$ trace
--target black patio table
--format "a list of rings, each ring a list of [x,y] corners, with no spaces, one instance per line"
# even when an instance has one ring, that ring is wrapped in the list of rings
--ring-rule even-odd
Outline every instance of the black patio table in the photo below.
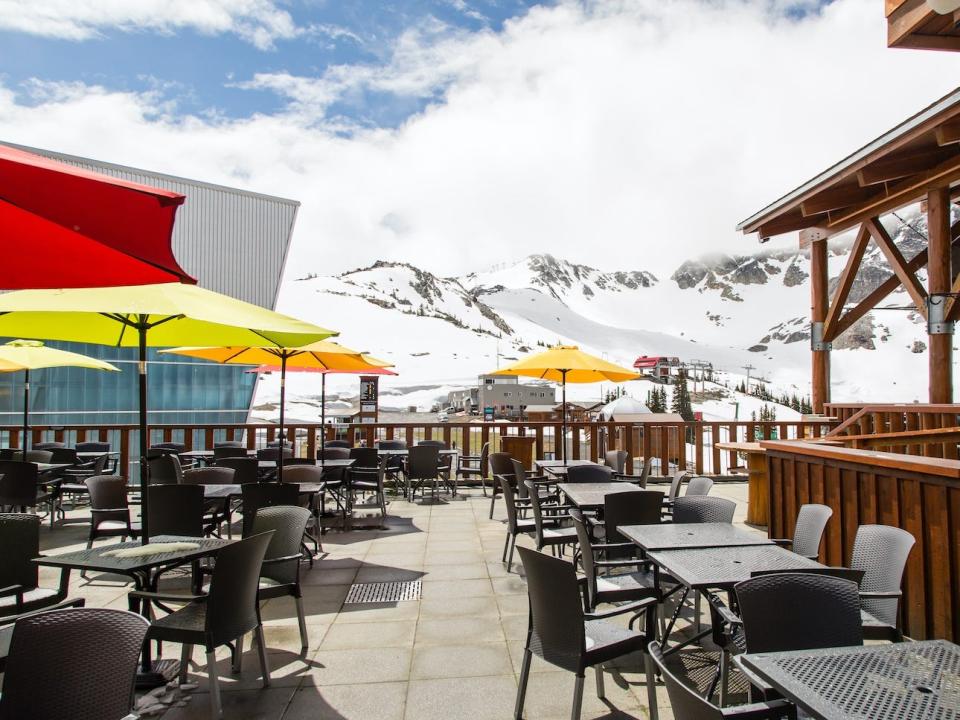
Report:
[[[925,641],[814,650],[739,655],[733,661],[744,669],[759,678],[814,718],[821,720],[955,720],[960,717],[960,647],[944,640]]]
[[[749,531],[729,523],[663,523],[661,524],[618,526],[619,533],[645,551],[680,549],[699,549],[715,547],[755,546],[773,545],[771,540],[759,533]]]
[[[606,495],[642,491],[640,487],[627,483],[561,483],[557,486],[570,503],[581,509],[590,509],[603,508]]]
[[[601,464],[587,460],[578,459],[576,460],[568,460],[565,462],[562,460],[535,460],[534,463],[540,470],[556,477],[565,476],[569,467],[580,466],[597,466]]]
[[[164,571],[214,555],[223,547],[235,541],[222,539],[170,536],[156,536],[149,539],[155,543],[184,542],[195,544],[196,548],[124,558],[105,554],[120,549],[141,547],[140,542],[134,541],[100,546],[57,555],[41,556],[32,561],[38,565],[60,568],[68,576],[62,581],[67,582],[71,570],[92,571],[125,575],[133,580],[135,590],[156,592],[159,575]],[[160,660],[153,662],[149,641],[143,647],[141,672],[138,676],[138,685],[142,687],[156,687],[169,681],[176,673],[180,661],[170,660]],[[134,598],[129,598],[129,607],[131,611],[140,613],[149,619],[147,603],[142,603]]]

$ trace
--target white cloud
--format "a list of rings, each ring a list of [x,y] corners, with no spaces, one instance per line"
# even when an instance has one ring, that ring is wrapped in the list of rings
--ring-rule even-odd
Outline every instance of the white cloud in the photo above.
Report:
[[[406,33],[385,65],[332,67],[321,79],[278,74],[256,76],[248,86],[275,90],[292,101],[285,111],[238,120],[177,115],[154,94],[129,94],[79,86],[42,86],[44,95],[22,104],[12,90],[0,88],[0,138],[296,198],[302,201],[288,275],[338,271],[381,259],[406,260],[443,273],[456,273],[535,252],[548,252],[605,269],[649,269],[665,277],[685,258],[709,251],[751,251],[755,242],[734,232],[737,222],[953,88],[960,58],[949,54],[885,49],[885,21],[874,0],[839,0],[801,21],[783,19],[772,2],[623,0],[619,3],[570,3],[536,9],[497,32],[466,34],[437,26]],[[357,127],[325,114],[332,103],[371,91],[432,98],[429,107],[396,129]]]
[[[85,40],[98,37],[104,30],[117,29],[125,32],[144,30],[171,32],[183,28],[190,28],[205,34],[233,33],[261,49],[270,49],[276,40],[293,38],[300,33],[289,13],[281,8],[272,0],[0,0],[0,29],[71,40]]]

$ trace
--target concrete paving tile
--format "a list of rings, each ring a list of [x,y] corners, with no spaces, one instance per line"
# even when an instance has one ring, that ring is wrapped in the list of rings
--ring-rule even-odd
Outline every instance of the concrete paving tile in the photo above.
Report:
[[[486,578],[479,579],[439,581],[424,583],[421,596],[426,599],[452,598],[456,599],[470,597],[493,595],[493,590],[490,579]]]
[[[501,616],[504,617],[515,615],[521,615],[526,618],[529,611],[529,604],[527,594],[519,594],[505,595],[501,594],[496,596],[496,600]]]
[[[507,674],[512,671],[511,659],[505,642],[467,645],[419,645],[414,649],[410,676],[412,680],[422,679],[456,677],[469,677]]]
[[[382,720],[399,720],[403,718],[408,687],[407,682],[394,682],[392,683],[371,683],[348,685],[337,685],[320,687],[312,686],[303,687],[297,692],[284,715],[283,720]]]
[[[498,618],[499,610],[495,597],[485,597],[471,597],[459,598],[452,602],[446,598],[441,598],[433,600],[425,599],[420,602],[420,620],[456,617],[487,617]]]
[[[404,681],[408,678],[412,650],[404,648],[366,648],[361,649],[327,650],[321,649],[314,655],[312,668],[304,682],[321,687],[340,684],[375,683]]]
[[[301,585],[349,585],[353,583],[359,566],[338,568],[330,568],[319,566],[315,566],[313,570],[306,570],[301,567]]]
[[[483,579],[488,577],[486,563],[475,563],[440,565],[426,564],[424,567],[425,574],[422,579],[425,582],[434,582],[442,580],[479,579]]]
[[[223,717],[232,720],[280,720],[296,692],[296,687],[238,691],[221,694]],[[209,720],[210,714],[209,695],[204,692],[193,692],[186,707],[173,707],[163,715],[163,720]]]
[[[367,622],[383,622],[405,620],[416,620],[419,614],[419,603],[412,601],[406,602],[384,603],[344,604],[333,624]]]
[[[403,621],[368,623],[355,623],[337,624],[331,627],[324,638],[320,649],[327,650],[333,650],[359,648],[398,647],[409,647],[413,645],[416,628],[416,624],[413,620]]]
[[[469,718],[473,720],[501,720],[512,716],[517,683],[512,675],[464,679],[460,678],[412,680],[409,685],[405,716],[406,720],[448,720],[452,718]]]
[[[494,592],[498,595],[527,595],[527,585],[525,579],[515,575],[511,574],[503,577],[492,578],[491,581]]]
[[[425,563],[434,565],[447,564],[465,564],[483,562],[485,557],[478,550],[474,550],[461,552],[449,552],[445,550],[438,550],[428,549],[425,558]]]
[[[501,625],[495,618],[462,617],[458,618],[422,620],[418,623],[415,640],[416,645],[450,645],[492,642],[503,642],[505,638]]]
[[[525,714],[528,718],[569,716],[573,698],[575,675],[571,672],[543,672],[531,675],[524,704]],[[640,704],[636,696],[628,689],[623,688],[615,683],[609,673],[605,673],[604,681],[606,700],[601,700],[597,696],[593,669],[588,669],[585,678],[582,707],[591,712],[629,711],[639,709]]]

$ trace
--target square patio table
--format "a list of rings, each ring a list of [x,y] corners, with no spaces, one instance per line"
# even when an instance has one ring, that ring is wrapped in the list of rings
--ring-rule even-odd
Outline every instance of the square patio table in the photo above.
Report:
[[[538,460],[534,461],[535,466],[544,472],[557,477],[566,476],[568,467],[581,466],[597,466],[601,464],[587,460],[577,459],[579,460],[569,460],[565,462],[562,460]]]
[[[734,546],[660,550],[648,552],[647,557],[656,565],[688,588],[695,590],[713,589],[730,590],[736,583],[749,579],[753,571],[785,571],[824,567],[820,564],[776,545],[770,543],[750,546]]]
[[[581,509],[588,509],[603,508],[606,495],[643,491],[639,487],[629,483],[561,483],[557,486],[564,494],[570,503]]]
[[[650,551],[680,549],[699,549],[715,547],[754,546],[773,545],[772,541],[759,533],[751,532],[730,523],[664,523],[660,524],[619,526],[618,532],[643,550]]]
[[[811,716],[820,720],[955,720],[960,717],[960,647],[944,640],[926,641],[788,652],[743,654],[733,660],[749,673],[753,673]]]

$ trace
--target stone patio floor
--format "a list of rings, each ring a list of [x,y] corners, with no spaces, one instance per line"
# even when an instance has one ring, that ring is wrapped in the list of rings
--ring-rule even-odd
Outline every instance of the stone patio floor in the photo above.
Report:
[[[219,668],[225,718],[232,720],[430,720],[434,718],[511,719],[527,623],[526,586],[518,556],[511,574],[500,560],[505,534],[503,502],[498,499],[493,521],[488,518],[490,502],[477,488],[468,488],[456,498],[437,503],[391,501],[386,528],[328,532],[313,568],[301,566],[310,648],[302,655],[293,600],[276,598],[262,605],[273,681],[270,689],[261,688],[258,661],[247,640],[241,674],[231,674],[227,649],[221,650]],[[628,657],[605,669],[606,702],[596,697],[593,673],[586,675],[582,718],[647,718],[646,689],[640,657]],[[523,716],[529,720],[569,718],[574,676],[535,658]],[[378,604],[343,604],[351,584],[421,579],[421,600]],[[206,719],[210,715],[201,647],[197,649],[189,674],[196,690],[176,691],[174,704],[162,715],[164,720]],[[85,597],[88,606],[127,608],[128,584],[115,576],[92,574],[85,580],[73,573],[70,597]],[[83,547],[88,528],[82,523],[41,530],[43,552],[56,553]],[[737,501],[736,522],[742,522],[746,511],[746,483],[718,483],[711,493]],[[661,719],[673,718],[663,684],[657,687]],[[41,584],[56,584],[59,571],[41,569]],[[179,646],[166,645],[164,656],[179,657]],[[179,583],[175,577],[163,589]]]

